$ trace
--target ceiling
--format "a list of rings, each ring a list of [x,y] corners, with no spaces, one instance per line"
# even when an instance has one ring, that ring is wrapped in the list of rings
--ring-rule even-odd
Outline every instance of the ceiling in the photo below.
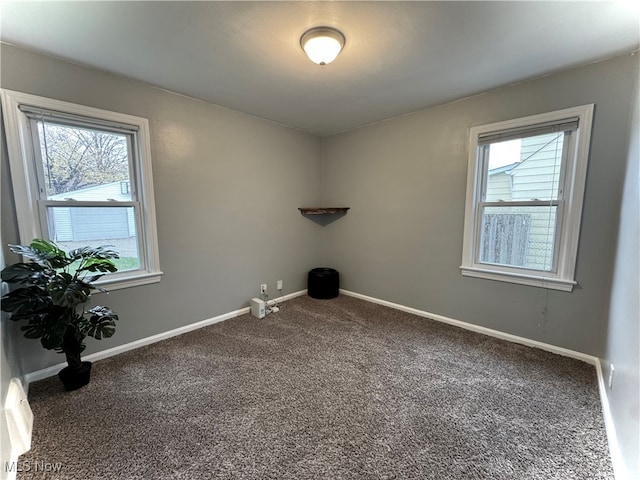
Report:
[[[498,87],[638,49],[640,38],[639,11],[634,1],[594,2],[318,2],[314,1],[294,2],[17,2],[2,0],[0,37],[3,41],[118,74],[322,136],[335,133]],[[333,64],[321,67],[307,60],[298,41],[305,30],[318,24],[339,28],[346,36],[346,46]]]

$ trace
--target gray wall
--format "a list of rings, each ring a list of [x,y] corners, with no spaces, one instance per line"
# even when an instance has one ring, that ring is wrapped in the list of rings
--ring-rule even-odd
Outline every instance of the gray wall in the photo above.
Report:
[[[620,191],[627,157],[628,126],[630,111],[629,99],[637,66],[634,57],[626,55],[392,119],[328,138],[324,144],[324,198],[327,205],[352,207],[347,216],[324,227],[326,263],[340,270],[342,287],[359,293],[593,355],[601,355],[605,349],[603,340]],[[468,153],[469,127],[546,112],[589,103],[596,104],[576,277],[579,285],[570,293],[462,276],[458,268],[461,262]]]
[[[634,109],[631,125],[631,135],[618,229],[617,250],[611,293],[611,304],[608,317],[607,347],[603,360],[604,374],[607,379],[612,363],[615,368],[612,387],[607,394],[611,413],[615,426],[617,439],[624,461],[627,477],[621,476],[621,472],[615,471],[619,478],[640,478],[640,380],[639,376],[640,362],[640,213],[640,82],[636,76],[635,92],[632,98]],[[636,55],[636,62],[640,63],[640,55]]]
[[[321,142],[319,138],[254,117],[178,95],[118,76],[68,63],[11,46],[1,45],[1,87],[5,88],[149,118],[161,266],[164,276],[159,284],[112,291],[108,296],[100,295],[94,297],[119,312],[120,320],[115,336],[99,342],[89,339],[87,354],[173,329],[247,306],[250,298],[259,294],[259,283],[267,282],[274,293],[276,280],[284,280],[285,294],[306,288],[306,271],[319,264],[321,251],[321,227],[300,215],[296,207],[318,204],[321,199]],[[38,342],[16,336],[12,344],[21,352],[22,372],[29,372],[63,362],[63,356],[42,350]],[[14,243],[18,240],[8,180],[8,159],[2,158],[2,234],[4,243]],[[5,250],[7,264],[18,259]]]

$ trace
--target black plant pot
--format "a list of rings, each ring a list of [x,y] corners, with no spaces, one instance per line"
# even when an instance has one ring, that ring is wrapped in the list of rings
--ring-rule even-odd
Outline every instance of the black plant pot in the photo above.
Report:
[[[58,374],[59,377],[66,391],[71,391],[76,390],[88,384],[90,380],[90,376],[92,363],[87,361],[82,361],[80,367],[72,367],[68,366],[62,369]]]

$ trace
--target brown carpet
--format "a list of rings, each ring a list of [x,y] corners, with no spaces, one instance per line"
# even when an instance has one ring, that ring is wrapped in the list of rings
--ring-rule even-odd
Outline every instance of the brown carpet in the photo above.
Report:
[[[243,316],[95,363],[90,385],[76,392],[64,393],[55,377],[31,385],[30,400],[36,418],[32,450],[19,461],[30,468],[18,478],[77,479],[613,479],[593,366],[578,361],[470,332],[342,295],[334,300],[315,300],[304,296],[285,303],[281,311],[262,320]],[[38,465],[57,464],[58,473],[36,471]]]

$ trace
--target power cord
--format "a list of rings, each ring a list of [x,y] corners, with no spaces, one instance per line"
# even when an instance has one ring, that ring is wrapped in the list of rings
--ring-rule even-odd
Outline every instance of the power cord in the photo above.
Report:
[[[284,298],[283,289],[279,289],[276,291],[278,291],[280,295],[274,300],[274,304],[273,308],[275,312],[280,311],[281,311],[283,307],[282,304],[284,302]]]
[[[262,293],[262,299],[265,304],[265,316],[270,314],[279,312],[282,308],[281,304],[284,300],[283,288],[276,291],[278,291],[281,294],[273,300],[271,306],[269,303],[269,297],[266,292]]]

